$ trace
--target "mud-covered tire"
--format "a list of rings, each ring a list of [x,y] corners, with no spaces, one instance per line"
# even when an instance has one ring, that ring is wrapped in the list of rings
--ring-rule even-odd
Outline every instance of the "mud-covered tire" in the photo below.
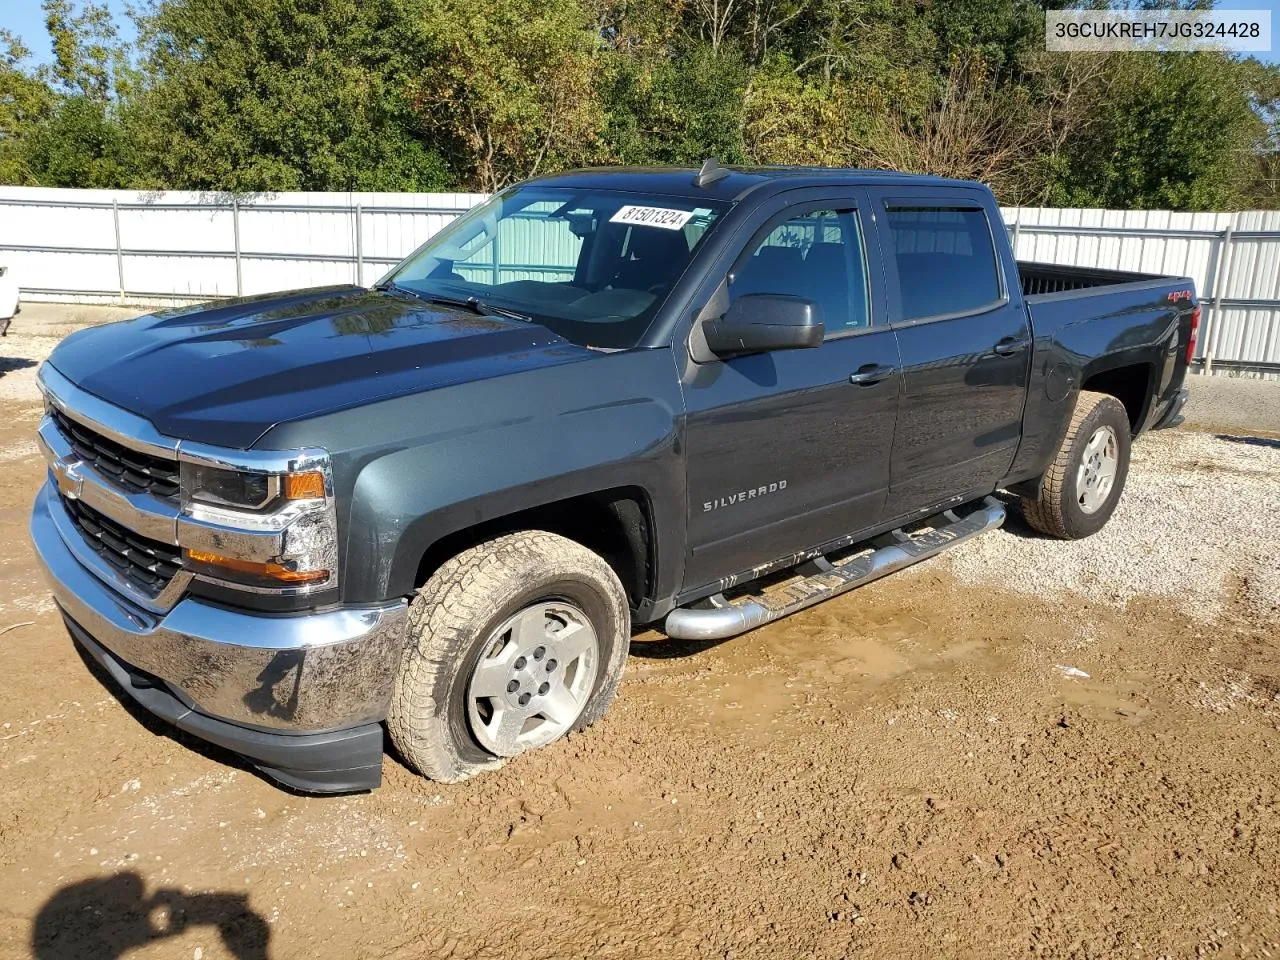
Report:
[[[1038,498],[1022,498],[1023,513],[1028,523],[1039,532],[1063,539],[1080,539],[1095,533],[1104,526],[1114,511],[1122,494],[1129,468],[1131,441],[1129,418],[1123,405],[1114,396],[1088,391],[1081,391],[1071,420],[1056,457],[1042,480]],[[1115,441],[1115,472],[1106,496],[1090,511],[1080,502],[1087,496],[1079,481],[1090,443],[1107,428]]]
[[[600,719],[615,696],[629,650],[630,618],[626,594],[615,573],[601,557],[576,542],[548,532],[527,531],[502,536],[464,551],[442,565],[417,592],[408,611],[406,646],[386,724],[393,743],[408,765],[430,779],[452,783],[500,766],[505,758],[485,749],[473,728],[468,690],[479,663],[490,655],[494,632],[523,611],[548,602],[567,603],[586,616],[595,632],[598,652],[593,684],[582,686],[585,701],[570,730],[580,730]]]

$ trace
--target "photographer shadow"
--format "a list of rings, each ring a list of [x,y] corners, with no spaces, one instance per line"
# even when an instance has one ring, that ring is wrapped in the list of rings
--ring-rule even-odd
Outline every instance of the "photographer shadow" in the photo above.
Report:
[[[215,928],[227,950],[238,960],[268,960],[270,929],[264,919],[249,907],[247,894],[217,893],[184,893],[178,890],[161,888],[148,897],[142,877],[130,871],[79,882],[60,889],[46,902],[35,919],[32,932],[32,953],[39,960],[116,960],[131,951],[152,942],[178,936],[197,926]]]
[[[0,356],[0,377],[7,373],[22,369],[26,369],[37,365],[37,361],[29,358]],[[0,325],[3,325],[5,321],[0,321]]]

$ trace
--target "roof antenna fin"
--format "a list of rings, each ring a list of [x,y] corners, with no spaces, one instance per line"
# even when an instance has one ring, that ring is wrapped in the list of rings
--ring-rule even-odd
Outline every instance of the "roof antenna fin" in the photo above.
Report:
[[[702,165],[698,173],[693,180],[693,185],[699,187],[706,187],[730,175],[731,171],[721,166],[715,158],[707,158]]]

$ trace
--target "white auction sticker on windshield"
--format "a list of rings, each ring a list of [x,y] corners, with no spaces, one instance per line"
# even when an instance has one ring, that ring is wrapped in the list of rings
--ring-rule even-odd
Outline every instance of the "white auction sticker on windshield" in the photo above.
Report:
[[[693,216],[695,212],[676,209],[628,205],[622,207],[610,218],[611,222],[649,226],[672,230],[681,229]]]

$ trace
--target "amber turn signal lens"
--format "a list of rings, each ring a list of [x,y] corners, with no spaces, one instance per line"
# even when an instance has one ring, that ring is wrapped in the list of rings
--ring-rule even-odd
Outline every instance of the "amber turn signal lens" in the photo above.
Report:
[[[246,576],[286,584],[303,584],[326,580],[330,574],[328,570],[294,571],[274,562],[265,563],[241,560],[199,550],[187,549],[186,554],[187,558],[194,563],[207,568],[212,568],[211,572],[237,574],[241,578]]]
[[[325,497],[325,486],[323,473],[318,471],[286,475],[283,479],[284,498],[293,500],[302,499],[316,499]]]

